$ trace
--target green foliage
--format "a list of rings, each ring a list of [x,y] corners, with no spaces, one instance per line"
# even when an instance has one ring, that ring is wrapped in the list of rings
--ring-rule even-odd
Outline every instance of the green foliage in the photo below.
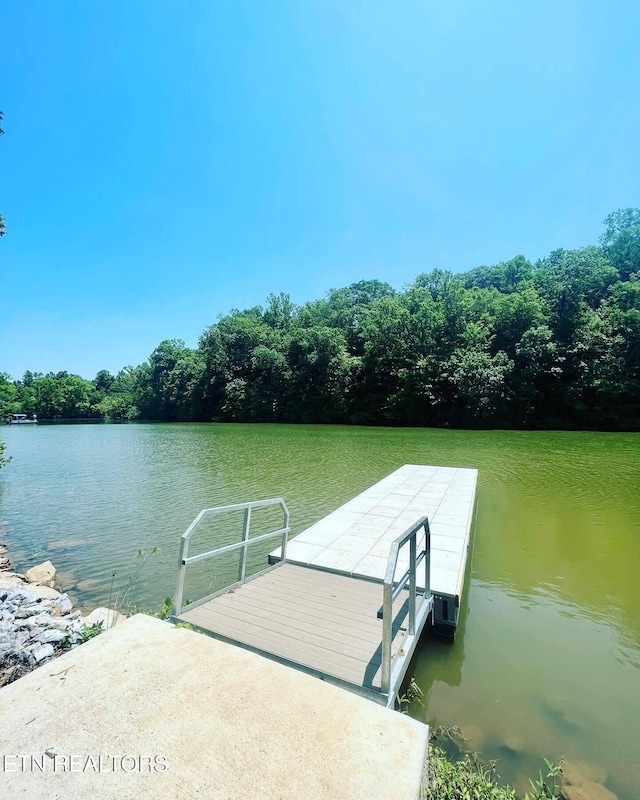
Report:
[[[160,619],[165,620],[170,618],[173,607],[173,601],[171,597],[166,597],[159,611],[152,614],[152,616]]]
[[[81,640],[83,643],[98,635],[104,631],[104,627],[102,622],[97,622],[90,625],[83,625],[80,634]]]
[[[269,295],[266,306],[232,311],[205,330],[195,349],[178,340],[162,341],[144,364],[123,369],[115,376],[102,369],[91,383],[66,372],[46,375],[26,373],[20,382],[0,375],[0,413],[37,413],[40,418],[100,417],[118,421],[134,420],[343,423],[475,427],[576,427],[598,429],[640,429],[640,209],[614,211],[605,221],[605,231],[598,245],[572,250],[558,249],[533,265],[522,254],[493,266],[481,266],[459,275],[438,268],[420,275],[400,291],[374,279],[331,290],[325,298],[297,307],[286,293]]]
[[[540,770],[537,779],[530,779],[532,790],[531,794],[527,793],[524,800],[555,800],[559,797],[560,783],[558,779],[562,776],[564,762],[564,758],[557,764],[545,758],[546,773]]]
[[[508,786],[501,786],[495,762],[483,763],[476,754],[465,754],[462,758],[455,760],[448,757],[444,749],[432,743],[429,748],[427,779],[423,787],[421,797],[425,800],[518,800],[515,791]],[[558,779],[562,773],[563,760],[557,765],[545,758],[546,772],[540,771],[538,778],[529,781],[533,792],[525,794],[525,800],[560,800],[562,796]]]
[[[80,639],[79,643],[84,643],[98,635],[104,631],[103,623],[101,621],[88,625],[84,624],[80,630]],[[60,641],[58,646],[62,649],[69,649],[72,645],[72,641],[70,636],[65,636]]]
[[[413,678],[412,677],[403,695],[398,696],[398,703],[402,712],[407,714],[409,705],[415,702],[416,703],[424,708],[425,706],[423,701],[424,695],[422,691]]]
[[[515,792],[508,787],[499,787],[494,762],[487,766],[468,754],[458,761],[449,760],[443,749],[433,745],[429,747],[428,770],[428,778],[422,792],[422,800],[516,800]]]
[[[2,442],[0,442],[0,468],[1,468],[8,463],[11,459],[11,457],[7,457],[4,455],[5,451],[5,444]]]

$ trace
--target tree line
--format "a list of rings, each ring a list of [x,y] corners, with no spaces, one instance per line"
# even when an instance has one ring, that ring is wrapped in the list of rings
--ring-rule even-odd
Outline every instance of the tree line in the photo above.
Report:
[[[0,375],[0,415],[19,411],[51,419],[101,417],[116,420],[281,422],[474,427],[640,429],[640,209],[625,209],[608,215],[599,244],[575,250],[558,249],[534,263],[519,255],[509,261],[456,274],[438,269],[422,274],[400,291],[379,280],[365,280],[329,292],[324,298],[298,306],[285,293],[270,295],[265,306],[232,311],[204,331],[195,349],[180,340],[162,341],[141,366],[123,368],[116,376],[102,369],[92,381],[64,372],[44,375],[28,372],[18,381]]]

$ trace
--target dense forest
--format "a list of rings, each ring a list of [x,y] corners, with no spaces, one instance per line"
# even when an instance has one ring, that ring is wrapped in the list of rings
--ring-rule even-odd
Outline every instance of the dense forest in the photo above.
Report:
[[[399,292],[386,283],[368,279],[331,292],[323,299],[296,306],[286,294],[270,295],[265,306],[232,311],[205,330],[194,350],[179,340],[162,341],[141,366],[123,368],[116,376],[103,369],[92,381],[64,372],[44,375],[27,372],[19,381],[0,374],[0,415],[18,411],[49,419],[104,417],[111,420],[238,421],[375,424],[380,425],[640,429],[640,209],[625,209],[608,216],[599,244],[575,250],[556,250],[534,264],[521,255],[493,266],[483,266],[457,274],[437,269],[420,275]]]

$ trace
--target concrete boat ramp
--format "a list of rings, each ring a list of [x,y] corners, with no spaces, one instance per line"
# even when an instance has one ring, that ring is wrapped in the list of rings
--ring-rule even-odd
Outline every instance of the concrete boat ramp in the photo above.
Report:
[[[112,800],[116,798],[143,800],[242,800],[249,798],[276,800],[406,800],[417,798],[427,742],[427,727],[401,714],[390,711],[312,677],[215,639],[139,614],[0,690],[0,797],[31,800]]]
[[[290,541],[289,512],[282,497],[202,510],[183,535],[173,621],[211,634],[207,637],[139,614],[0,691],[0,753],[13,757],[0,764],[0,782],[8,796],[40,797],[233,798],[396,798],[404,800],[418,796],[428,739],[428,727],[392,710],[424,626],[429,625],[452,637],[457,623],[475,503],[477,470],[405,465]],[[190,565],[231,553],[239,554],[238,580],[223,589],[183,607],[184,577]],[[205,518],[243,510],[244,521],[237,542],[189,555],[191,541]],[[248,547],[273,540],[280,545],[257,574],[247,577]],[[251,517],[268,507],[282,510],[282,524],[267,533],[251,536]],[[95,769],[95,757],[120,757],[111,768]],[[15,760],[18,756],[45,758],[43,771],[39,762]],[[77,759],[55,763],[55,755]]]

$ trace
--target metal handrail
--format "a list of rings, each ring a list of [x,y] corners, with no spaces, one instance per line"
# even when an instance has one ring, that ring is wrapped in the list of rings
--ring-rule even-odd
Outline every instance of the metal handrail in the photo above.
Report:
[[[186,569],[189,564],[206,559],[216,557],[229,552],[240,550],[239,582],[235,585],[244,583],[246,574],[246,555],[249,545],[278,536],[282,536],[281,553],[281,563],[286,562],[286,550],[288,534],[290,530],[289,521],[289,511],[282,497],[203,509],[196,517],[181,537],[180,560],[180,567],[174,603],[174,616],[182,613],[182,607]],[[245,510],[241,541],[229,545],[225,545],[215,549],[189,557],[188,552],[190,538],[205,517],[240,510]],[[252,509],[265,507],[279,504],[283,513],[283,525],[274,531],[251,538],[249,536]]]
[[[394,670],[403,648],[392,658],[393,628],[393,602],[409,582],[409,622],[406,636],[412,637],[416,635],[416,620],[427,616],[431,605],[430,578],[430,555],[431,547],[428,517],[423,517],[393,542],[390,549],[384,581],[382,618],[383,622],[382,649],[382,664],[381,691],[390,696],[397,690],[393,678],[398,671]],[[408,541],[410,549],[409,567],[396,583],[394,579],[400,550]],[[419,604],[417,604],[417,567],[423,560],[425,565],[424,590]],[[425,547],[418,555],[417,551],[417,533],[423,527],[425,534]]]

